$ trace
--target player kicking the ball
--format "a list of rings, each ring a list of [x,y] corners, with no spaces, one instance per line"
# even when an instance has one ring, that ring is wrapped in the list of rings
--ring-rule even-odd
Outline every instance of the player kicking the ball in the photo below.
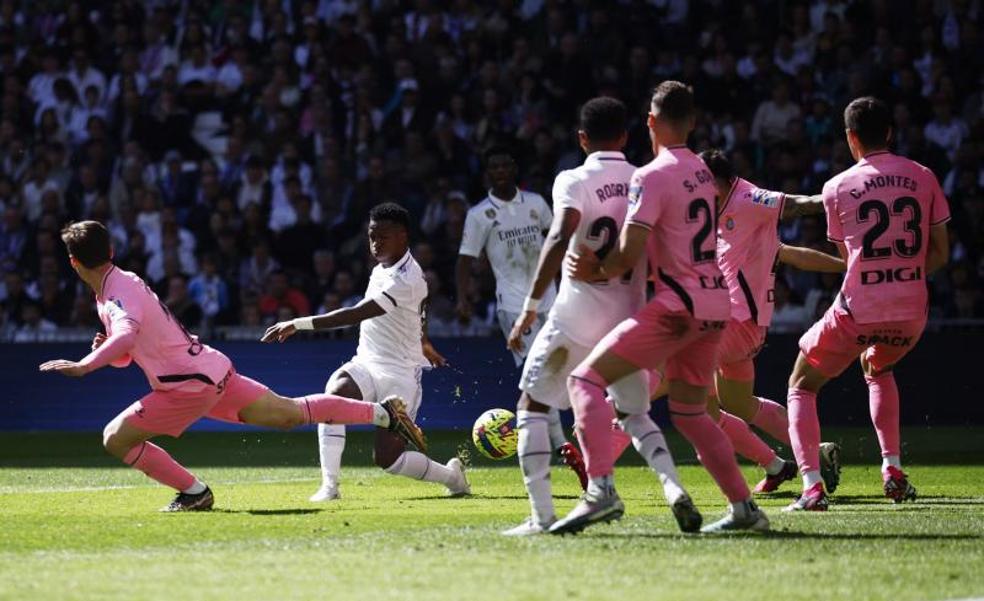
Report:
[[[614,413],[605,399],[605,388],[632,373],[665,365],[671,417],[675,426],[696,449],[698,456],[731,503],[730,514],[702,530],[769,529],[769,519],[755,504],[737,463],[731,442],[706,412],[708,388],[713,384],[716,351],[731,311],[727,287],[716,260],[715,212],[716,188],[704,162],[686,147],[686,140],[695,123],[693,93],[682,83],[668,80],[655,88],[648,123],[655,159],[634,172],[630,185],[628,213],[617,245],[601,260],[586,247],[570,258],[570,275],[583,281],[616,280],[635,267],[645,252],[656,281],[655,296],[641,310],[609,332],[571,375],[568,388],[576,419],[576,428],[591,479],[586,493],[574,509],[550,528],[551,533],[576,532],[592,524],[620,518],[625,508],[614,488],[610,425]],[[616,396],[616,409],[632,416],[646,411],[650,399],[644,394],[635,407],[620,405],[625,400]]]
[[[549,409],[570,409],[566,378],[606,333],[645,304],[646,271],[643,263],[619,279],[584,282],[563,275],[557,297],[527,356],[519,386],[522,391],[518,403],[519,459],[533,514],[518,526],[502,533],[512,537],[543,533],[556,521],[550,483],[550,441],[547,422]],[[584,243],[602,258],[615,244],[627,210],[629,181],[635,169],[621,153],[627,138],[625,105],[613,98],[603,97],[589,100],[580,112],[579,144],[588,156],[581,167],[558,174],[553,187],[554,216],[524,308],[509,333],[508,344],[515,351],[525,350],[523,335],[537,319],[538,304],[559,273],[566,251]],[[680,527],[700,528],[700,517],[679,481],[667,444],[659,428],[645,412],[624,417],[621,423],[625,431],[631,434],[640,453],[663,480],[665,494],[675,514],[687,517]],[[608,388],[616,396],[623,390],[648,397],[646,374],[640,371]]]
[[[883,456],[882,470],[884,494],[895,502],[916,499],[916,489],[909,483],[900,462],[899,395],[893,372],[894,365],[915,346],[925,327],[928,311],[926,276],[946,264],[949,252],[946,224],[950,216],[947,201],[933,172],[921,165],[887,151],[892,127],[891,112],[883,102],[870,96],[853,100],[844,111],[847,141],[856,164],[825,183],[822,195],[827,217],[828,238],[836,244],[847,263],[847,273],[838,297],[824,316],[799,341],[800,351],[790,377],[787,401],[792,445],[803,479],[803,494],[786,509],[822,511],[829,505],[819,471],[820,430],[816,406],[816,394],[827,381],[838,376],[859,356],[868,388],[870,411]]]
[[[491,186],[487,197],[469,210],[466,216],[456,267],[457,313],[464,323],[471,319],[472,307],[468,299],[468,288],[473,262],[484,252],[490,263],[496,282],[497,319],[504,336],[509,337],[512,327],[523,309],[524,297],[532,283],[545,233],[551,225],[551,211],[545,200],[538,194],[517,188],[517,165],[511,153],[503,147],[493,147],[485,152],[486,173]],[[551,407],[547,414],[551,447],[578,476],[582,483],[586,482],[583,459],[576,446],[567,441],[557,409]],[[554,285],[551,281],[543,291],[536,309],[536,317],[522,333],[524,344],[512,350],[516,366],[522,365],[530,344],[543,324],[556,295]]]
[[[765,190],[736,175],[728,158],[720,150],[708,150],[699,155],[713,174],[720,200],[718,227],[718,262],[727,282],[731,303],[731,316],[718,351],[718,370],[716,376],[716,395],[712,395],[707,409],[731,440],[738,454],[758,463],[767,473],[753,491],[759,493],[773,492],[784,482],[797,477],[796,463],[782,458],[748,427],[754,425],[785,444],[790,444],[786,409],[775,401],[754,396],[754,358],[763,346],[774,308],[775,265],[779,262],[807,271],[843,272],[845,267],[843,260],[812,249],[781,244],[778,234],[778,220],[823,212],[821,196],[800,196]],[[821,470],[829,491],[836,488],[839,476],[839,445],[824,442],[821,446]]]
[[[108,365],[123,367],[134,361],[146,375],[153,391],[127,408],[104,428],[103,444],[108,452],[157,481],[178,491],[176,498],[163,511],[211,510],[214,500],[210,489],[149,439],[159,435],[180,436],[187,427],[203,417],[244,424],[285,429],[311,423],[327,422],[375,425],[386,428],[392,435],[424,447],[425,438],[406,412],[404,400],[394,395],[376,404],[330,394],[318,394],[297,398],[284,398],[259,383],[236,372],[229,358],[190,335],[173,317],[166,306],[137,275],[121,270],[112,263],[113,251],[107,229],[97,221],[84,221],[71,224],[61,232],[73,268],[95,294],[98,313],[107,333],[95,336],[91,353],[78,362],[60,359],[41,364],[40,371],[55,371],[76,378]]]
[[[383,203],[370,210],[368,235],[371,254],[378,263],[372,270],[364,299],[353,307],[339,309],[324,315],[303,317],[273,325],[264,334],[262,342],[282,342],[300,330],[320,330],[360,325],[360,335],[356,355],[336,371],[328,381],[327,390],[334,394],[371,401],[395,395],[405,399],[409,416],[415,417],[422,401],[421,368],[430,365],[422,349],[428,291],[422,270],[409,251],[410,218],[407,210],[394,203]],[[463,463],[455,457],[443,465],[430,459],[422,452],[406,450],[406,440],[384,429],[378,429],[375,436],[374,459],[376,465],[390,473],[445,485],[452,496],[469,495],[470,489]],[[344,447],[344,430],[334,424],[319,428],[319,444],[323,473],[330,476],[312,500],[325,500],[338,497],[337,476]],[[328,470],[334,470],[334,479]]]

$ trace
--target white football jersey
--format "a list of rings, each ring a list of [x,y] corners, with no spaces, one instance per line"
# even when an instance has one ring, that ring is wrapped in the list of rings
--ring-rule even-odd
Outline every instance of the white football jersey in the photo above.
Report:
[[[422,313],[428,293],[427,285],[421,268],[409,251],[389,268],[378,264],[372,270],[364,298],[374,300],[386,313],[361,322],[359,342],[355,357],[374,363],[406,368],[415,368],[428,365],[422,351]]]
[[[627,212],[629,183],[635,167],[628,163],[621,152],[595,152],[588,156],[582,166],[558,173],[553,186],[554,213],[559,216],[565,208],[576,210],[581,216],[578,226],[570,241],[569,249],[573,251],[583,244],[591,248],[601,259],[615,247]],[[623,320],[633,314],[645,304],[646,265],[644,260],[620,278],[608,281],[588,282],[572,280],[563,273],[558,294],[550,316],[559,329],[576,343],[591,347]]]
[[[551,222],[550,209],[543,197],[535,193],[519,190],[511,201],[500,200],[491,194],[467,212],[459,254],[476,257],[484,250],[490,262],[496,281],[497,308],[511,313],[520,313],[536,271],[539,255],[544,239],[544,231],[548,230]],[[552,304],[556,294],[552,283],[540,302],[540,312],[546,312]]]

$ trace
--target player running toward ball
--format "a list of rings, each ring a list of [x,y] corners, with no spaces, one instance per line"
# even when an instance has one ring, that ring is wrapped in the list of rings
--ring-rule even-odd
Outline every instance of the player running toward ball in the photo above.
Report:
[[[325,393],[296,398],[281,397],[262,384],[237,373],[229,359],[187,332],[143,280],[134,274],[120,269],[112,263],[113,251],[107,229],[97,221],[84,221],[71,224],[61,232],[73,268],[95,294],[98,312],[106,333],[95,336],[91,352],[80,361],[54,360],[41,364],[40,369],[78,378],[104,366],[125,367],[134,361],[144,372],[153,390],[115,417],[104,429],[103,444],[108,452],[158,482],[178,490],[175,500],[162,511],[210,510],[214,502],[212,490],[149,439],[159,435],[180,436],[186,428],[203,417],[236,423],[287,429],[305,424],[322,422],[372,424],[385,428],[391,435],[424,447],[425,438],[406,412],[404,401],[395,395],[378,404]]]
[[[333,373],[325,389],[334,394],[370,401],[395,395],[405,399],[407,413],[415,418],[422,400],[421,376],[423,368],[443,361],[424,338],[428,292],[422,270],[409,251],[410,216],[406,209],[392,202],[378,205],[370,211],[368,230],[370,252],[378,263],[372,270],[364,299],[354,306],[339,309],[323,315],[304,317],[275,324],[268,329],[262,338],[264,342],[282,342],[300,330],[320,330],[359,325],[360,333],[356,355]],[[406,441],[383,429],[377,429],[375,434],[374,463],[389,473],[445,485],[452,496],[469,495],[470,489],[463,463],[456,457],[443,464],[437,463],[421,452],[406,449]],[[338,498],[338,477],[345,440],[344,426],[336,424],[319,425],[319,447],[323,476],[322,487],[311,500],[318,501]]]
[[[550,482],[550,442],[547,422],[549,409],[570,409],[566,380],[572,369],[580,363],[603,336],[645,304],[646,266],[642,263],[618,279],[586,282],[571,280],[566,274],[562,275],[559,291],[545,322],[528,350],[519,387],[522,392],[517,405],[518,449],[519,461],[533,514],[521,524],[502,533],[515,537],[545,532],[556,520]],[[554,217],[522,312],[516,320],[507,339],[511,350],[525,351],[523,335],[538,318],[538,304],[560,271],[566,251],[584,243],[602,258],[615,244],[627,210],[629,181],[635,169],[621,153],[627,138],[625,105],[614,98],[602,97],[589,100],[580,111],[579,145],[588,156],[581,167],[559,173],[553,187]],[[663,434],[646,412],[625,416],[621,423],[625,431],[631,434],[640,453],[661,477],[668,502],[675,507],[674,514],[689,516],[686,524],[700,525],[699,515],[681,485]],[[645,396],[649,395],[645,372],[638,372],[608,388],[616,396],[620,387]]]
[[[576,532],[592,524],[620,518],[625,508],[614,487],[611,436],[612,407],[605,401],[605,388],[630,374],[665,364],[671,420],[697,451],[699,458],[732,504],[728,516],[702,529],[708,531],[770,528],[768,518],[756,505],[738,466],[731,442],[706,412],[708,389],[713,383],[716,352],[730,314],[729,292],[716,260],[715,210],[717,193],[709,169],[685,144],[695,122],[693,92],[681,82],[667,81],[655,87],[648,122],[655,159],[632,175],[627,217],[617,245],[602,259],[584,247],[569,259],[570,275],[581,280],[618,279],[635,267],[645,252],[656,279],[655,296],[642,309],[608,333],[569,378],[569,392],[576,419],[576,428],[591,479],[586,493],[574,509],[550,528],[551,533]],[[631,415],[646,411],[650,403],[647,395],[634,407],[618,405],[618,410]]]
[[[779,220],[823,212],[821,196],[789,195],[760,188],[735,174],[733,166],[723,152],[710,149],[699,154],[713,175],[720,199],[718,226],[718,262],[727,282],[731,304],[731,316],[718,351],[718,369],[716,375],[716,393],[709,402],[708,411],[731,440],[738,454],[756,462],[767,474],[753,490],[758,493],[773,492],[784,482],[797,477],[796,463],[782,458],[748,427],[754,425],[785,444],[790,445],[786,408],[771,400],[754,396],[754,358],[763,346],[774,308],[773,294],[776,264],[781,262],[806,271],[844,272],[845,266],[843,260],[812,249],[781,244],[778,233]],[[829,490],[836,488],[839,470],[839,446],[833,443],[822,443],[822,469]]]
[[[792,445],[803,479],[803,494],[786,509],[822,511],[829,505],[819,470],[820,429],[815,400],[819,389],[859,357],[869,391],[869,408],[883,456],[882,470],[884,494],[895,502],[916,499],[916,489],[909,483],[900,463],[899,396],[892,368],[915,346],[925,327],[928,308],[926,277],[947,263],[949,251],[946,224],[950,217],[947,201],[934,174],[924,166],[887,151],[892,130],[891,112],[883,102],[870,96],[853,100],[844,111],[847,141],[856,164],[825,183],[822,195],[827,217],[828,238],[836,244],[847,263],[847,272],[838,297],[828,311],[799,341],[800,351],[790,377],[787,401]]]
[[[472,306],[468,299],[468,287],[474,260],[484,252],[490,263],[496,283],[497,319],[504,336],[508,339],[513,325],[523,310],[525,296],[533,281],[539,254],[552,218],[549,206],[540,194],[520,189],[517,185],[518,170],[514,157],[506,148],[494,147],[485,152],[486,173],[491,186],[488,196],[467,212],[456,266],[457,308],[458,318],[465,322],[472,318]],[[547,414],[551,447],[581,479],[585,480],[583,459],[576,446],[567,441],[557,409],[551,409]],[[536,310],[536,317],[523,332],[523,347],[512,350],[516,366],[523,365],[528,348],[542,326],[557,294],[552,280],[543,292]]]

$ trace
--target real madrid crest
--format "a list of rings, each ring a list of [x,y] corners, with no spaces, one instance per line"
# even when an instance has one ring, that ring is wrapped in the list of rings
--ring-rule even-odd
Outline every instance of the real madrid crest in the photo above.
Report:
[[[532,209],[530,211],[530,215],[531,219],[535,221],[539,221],[539,216],[536,210]]]
[[[490,219],[494,219],[496,215],[496,213],[494,209],[490,208],[485,211],[485,213],[486,217]]]

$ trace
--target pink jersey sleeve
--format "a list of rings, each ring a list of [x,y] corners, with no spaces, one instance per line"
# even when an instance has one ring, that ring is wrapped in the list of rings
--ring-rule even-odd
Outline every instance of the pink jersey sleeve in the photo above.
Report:
[[[931,191],[932,195],[930,213],[930,225],[933,226],[943,224],[950,220],[950,212],[947,199],[935,175],[929,172],[927,177],[931,186]]]
[[[827,222],[827,236],[829,240],[836,242],[844,242],[845,236],[837,207],[836,191],[838,178],[835,178],[827,182],[824,186],[822,192],[822,200],[825,210]]]
[[[658,189],[652,185],[650,174],[645,168],[640,168],[634,172],[630,181],[628,200],[629,205],[626,216],[626,223],[634,223],[651,229],[659,217],[661,206]]]

